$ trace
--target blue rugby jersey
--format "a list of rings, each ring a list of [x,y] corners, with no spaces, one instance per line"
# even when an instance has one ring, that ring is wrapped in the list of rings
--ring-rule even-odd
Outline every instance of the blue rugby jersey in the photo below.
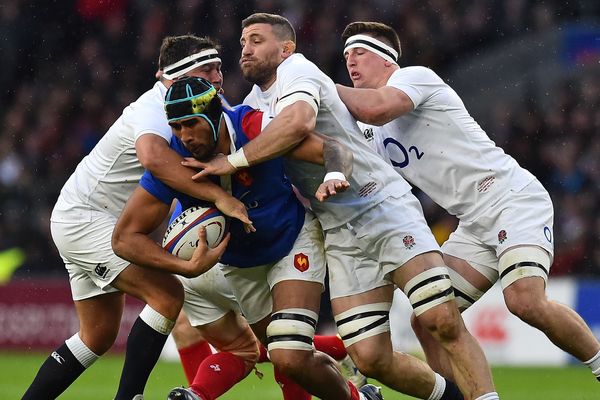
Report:
[[[289,253],[304,222],[305,210],[293,192],[291,184],[284,172],[284,165],[281,157],[247,168],[241,169],[231,176],[232,195],[242,201],[247,207],[249,216],[257,231],[249,234],[244,232],[243,225],[237,218],[230,221],[229,228],[231,239],[221,261],[225,264],[238,267],[252,267],[277,261]],[[240,105],[224,112],[236,132],[229,132],[237,150],[260,133],[262,117],[262,113],[244,105]],[[173,199],[178,199],[184,210],[195,205],[213,206],[212,205],[177,191],[160,181],[147,170],[140,179],[140,185],[147,191],[161,201],[170,205]],[[173,136],[170,146],[183,157],[192,157],[190,153],[179,139]],[[210,177],[215,183],[219,183],[219,177]]]

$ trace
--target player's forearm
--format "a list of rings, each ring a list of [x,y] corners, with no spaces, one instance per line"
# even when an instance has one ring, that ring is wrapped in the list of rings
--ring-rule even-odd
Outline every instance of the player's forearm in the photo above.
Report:
[[[116,255],[132,263],[141,267],[148,268],[185,276],[187,273],[187,262],[174,256],[170,253],[162,248],[145,234],[127,233],[113,236],[113,250]]]
[[[298,101],[282,110],[265,128],[260,135],[244,146],[244,153],[249,164],[252,165],[286,154],[304,140],[314,128],[316,123],[316,116],[309,105],[302,101]]]
[[[380,126],[392,120],[394,114],[390,108],[390,103],[386,101],[385,97],[378,89],[362,89],[352,88],[337,84],[336,87],[340,97],[350,112],[357,120],[368,124]]]
[[[224,196],[231,196],[218,185],[207,179],[193,182],[192,177],[196,172],[195,170],[181,165],[182,157],[170,148],[167,142],[161,137],[150,134],[146,134],[136,141],[136,150],[140,161],[143,167],[148,170],[157,178],[170,187],[178,191],[199,199],[205,200],[213,203]]]
[[[349,148],[333,138],[326,138],[323,145],[323,155],[326,172],[342,172],[347,179],[351,176],[353,164],[353,155]]]

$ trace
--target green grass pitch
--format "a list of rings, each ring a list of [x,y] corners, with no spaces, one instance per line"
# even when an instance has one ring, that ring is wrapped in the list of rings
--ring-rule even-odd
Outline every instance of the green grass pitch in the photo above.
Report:
[[[600,382],[594,380],[589,369],[581,367],[549,368],[518,368],[501,367],[492,369],[497,388],[502,399],[513,400],[600,400]],[[101,359],[80,377],[59,399],[64,400],[110,400],[115,393],[123,361],[122,356],[108,355]],[[38,353],[31,354],[12,352],[0,352],[0,399],[19,399],[34,376],[46,355]],[[273,379],[271,364],[260,364],[259,368],[265,374],[262,380],[252,373],[220,399],[226,400],[279,400],[283,397]],[[153,372],[146,389],[145,400],[164,400],[168,392],[172,387],[184,384],[185,380],[181,367],[178,363],[160,361]],[[386,400],[410,399],[410,397],[401,395],[384,388],[384,396]]]

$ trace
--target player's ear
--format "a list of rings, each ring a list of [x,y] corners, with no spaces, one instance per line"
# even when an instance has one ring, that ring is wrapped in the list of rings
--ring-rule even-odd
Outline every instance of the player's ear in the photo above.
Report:
[[[287,40],[283,42],[282,55],[284,59],[288,57],[294,53],[296,48],[296,44],[292,41],[291,40]]]

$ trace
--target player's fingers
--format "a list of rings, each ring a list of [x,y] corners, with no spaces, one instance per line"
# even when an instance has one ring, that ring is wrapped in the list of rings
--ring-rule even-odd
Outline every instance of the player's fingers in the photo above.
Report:
[[[196,247],[203,249],[203,250],[207,248],[208,247],[207,242],[207,237],[206,230],[204,226],[199,226],[198,231],[198,239],[199,237],[198,246]]]
[[[218,261],[226,249],[227,246],[230,240],[231,234],[228,232],[218,245],[211,250],[217,255],[217,259]]]
[[[204,168],[204,163],[192,157],[186,157],[181,163],[182,165],[193,168]]]
[[[256,232],[256,228],[253,226],[252,222],[248,223],[245,223],[244,225],[244,229],[246,233],[251,233]]]
[[[205,169],[201,171],[200,171],[194,175],[193,174],[192,179],[195,181],[206,177],[211,174]]]

